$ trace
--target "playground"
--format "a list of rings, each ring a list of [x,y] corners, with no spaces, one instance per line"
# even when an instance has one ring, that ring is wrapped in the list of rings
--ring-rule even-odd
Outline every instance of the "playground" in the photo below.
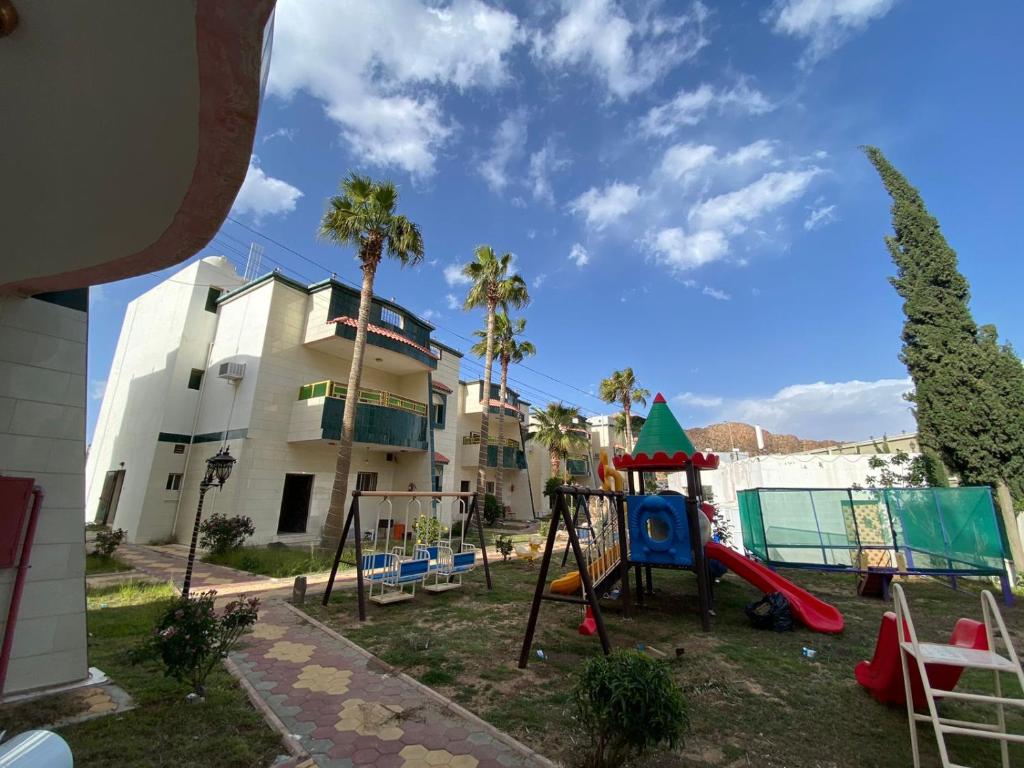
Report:
[[[855,681],[853,669],[860,660],[872,658],[883,605],[878,599],[856,596],[855,576],[783,569],[779,573],[839,608],[847,621],[842,635],[818,634],[799,626],[789,634],[752,630],[742,608],[760,593],[731,573],[715,586],[716,615],[711,633],[701,631],[695,575],[682,571],[657,572],[654,593],[632,620],[624,621],[610,601],[604,613],[613,648],[630,648],[642,643],[654,653],[665,653],[672,675],[688,698],[693,731],[678,753],[649,755],[644,765],[671,767],[680,766],[907,766],[911,764],[905,709],[880,705]],[[539,567],[517,560],[492,563],[493,590],[487,591],[482,572],[466,578],[463,589],[440,595],[424,594],[399,605],[368,605],[368,622],[358,622],[352,590],[338,590],[328,607],[311,602],[304,609],[362,646],[544,754],[571,766],[587,737],[569,709],[569,687],[582,662],[600,653],[598,637],[578,635],[581,609],[567,605],[545,605],[534,643],[547,659],[532,658],[526,670],[517,670],[517,660]],[[980,617],[976,586],[962,584],[959,593],[933,578],[905,582],[921,637],[946,642],[957,616]],[[998,766],[1000,756],[996,744],[953,739],[953,750],[968,750],[970,766]],[[1003,607],[1003,615],[1019,646],[1024,642],[1024,609]],[[923,765],[937,765],[934,738],[921,738]],[[1010,746],[1014,764],[1024,765],[1024,747]],[[1017,712],[1010,729],[1024,728],[1024,718]],[[573,570],[571,557],[566,568],[556,567],[555,578]],[[805,645],[818,651],[812,660],[801,655]],[[983,689],[987,678],[963,679]]]

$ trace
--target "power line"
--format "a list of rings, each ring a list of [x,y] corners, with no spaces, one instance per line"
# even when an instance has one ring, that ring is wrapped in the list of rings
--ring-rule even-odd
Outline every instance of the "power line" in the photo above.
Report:
[[[361,287],[353,281],[341,277],[336,272],[308,257],[291,247],[240,221],[229,215],[228,220],[255,235],[296,256],[306,262],[331,275],[336,279],[357,289]],[[568,400],[509,376],[509,380],[517,384],[517,388],[529,389],[545,397],[549,397],[572,405],[583,411],[588,411],[595,414],[599,412]],[[574,385],[531,367],[521,363],[520,367],[560,385],[602,402],[598,397]],[[474,340],[447,327],[434,323],[437,329],[473,345]],[[295,270],[269,257],[264,258],[308,282],[315,282],[307,276],[303,276]],[[464,358],[462,362],[477,365],[483,373],[484,365],[473,360]],[[223,231],[217,234],[222,234],[238,243],[243,244],[240,240]]]

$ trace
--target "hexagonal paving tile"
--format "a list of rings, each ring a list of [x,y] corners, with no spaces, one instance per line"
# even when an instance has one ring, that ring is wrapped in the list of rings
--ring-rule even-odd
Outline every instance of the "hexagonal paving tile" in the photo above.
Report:
[[[266,658],[282,661],[301,663],[309,661],[316,647],[313,645],[298,643],[294,643],[290,641],[275,642],[264,656]]]
[[[286,634],[287,628],[279,625],[267,624],[260,622],[251,631],[250,636],[254,638],[268,640],[278,640]]]
[[[342,709],[338,712],[339,719],[335,726],[336,731],[353,731],[362,736],[374,736],[383,741],[392,741],[402,738],[403,731],[396,716],[403,709],[395,705],[384,706],[376,702],[368,702],[358,698],[353,698],[344,702]]]
[[[478,762],[476,758],[470,755],[462,755],[456,756],[443,749],[429,750],[423,745],[418,744],[406,746],[398,755],[404,759],[403,768],[476,768]]]
[[[314,664],[303,667],[296,681],[292,687],[298,689],[307,689],[312,692],[319,692],[333,694],[342,694],[348,692],[353,672],[349,670],[341,670],[334,667],[326,667]]]

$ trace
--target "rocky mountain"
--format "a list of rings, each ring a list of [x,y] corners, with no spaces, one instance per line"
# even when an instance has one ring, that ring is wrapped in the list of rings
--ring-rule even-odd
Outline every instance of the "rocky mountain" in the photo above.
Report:
[[[754,425],[736,422],[726,422],[703,427],[687,427],[686,431],[697,450],[710,450],[718,453],[727,452],[734,448],[752,454],[759,453]],[[840,444],[833,440],[809,440],[786,434],[775,434],[762,429],[765,449],[766,453],[788,454]]]

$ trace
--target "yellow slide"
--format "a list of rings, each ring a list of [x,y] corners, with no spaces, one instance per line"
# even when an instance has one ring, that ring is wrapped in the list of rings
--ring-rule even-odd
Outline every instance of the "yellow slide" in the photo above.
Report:
[[[616,544],[590,565],[589,569],[592,580],[596,580],[616,566],[619,561],[619,546]],[[557,594],[573,595],[582,591],[582,581],[578,571],[574,571],[551,582],[550,592]]]

